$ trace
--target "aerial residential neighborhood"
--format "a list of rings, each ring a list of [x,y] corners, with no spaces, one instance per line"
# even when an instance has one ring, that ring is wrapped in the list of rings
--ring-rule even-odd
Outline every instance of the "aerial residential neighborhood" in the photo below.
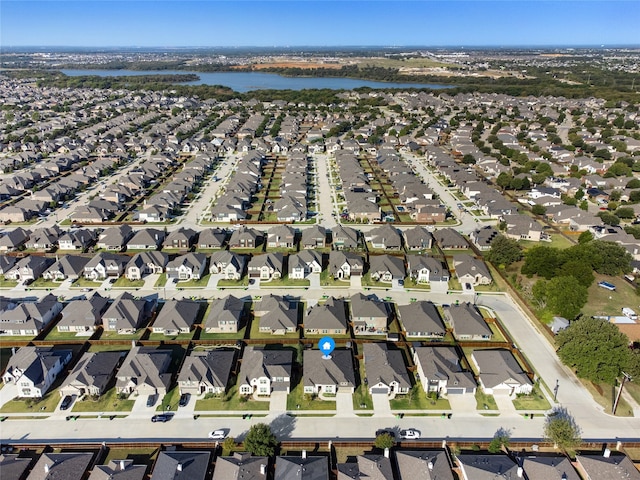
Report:
[[[0,447],[2,478],[155,478],[312,480],[381,479],[640,479],[640,390],[635,379],[640,373],[640,296],[640,113],[638,101],[601,96],[458,88],[455,83],[412,88],[390,76],[388,88],[254,89],[236,92],[216,84],[182,85],[219,69],[281,68],[348,69],[359,52],[315,51],[299,56],[286,53],[217,55],[199,52],[77,53],[0,52],[12,71],[0,70]],[[567,58],[582,58],[574,52],[496,51],[466,53],[425,50],[369,56],[381,62],[429,61],[413,75],[447,71],[475,78],[510,78],[521,88],[547,68],[557,76],[576,68]],[[100,85],[119,61],[126,67],[167,63],[176,79]],[[615,59],[586,49],[582,53],[611,75],[638,58],[622,48]],[[54,72],[113,65],[90,78]],[[568,421],[570,437],[556,436],[553,426]],[[260,75],[300,74],[278,70]]]

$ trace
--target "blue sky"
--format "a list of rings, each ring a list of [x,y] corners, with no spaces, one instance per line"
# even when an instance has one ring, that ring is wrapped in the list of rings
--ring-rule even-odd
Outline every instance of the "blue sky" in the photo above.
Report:
[[[279,46],[343,46],[347,45],[426,46],[602,45],[640,44],[640,1],[592,0],[544,1],[424,0],[402,1],[389,0],[367,1],[330,0],[264,1],[169,1],[90,0],[60,1],[0,0],[0,46]]]

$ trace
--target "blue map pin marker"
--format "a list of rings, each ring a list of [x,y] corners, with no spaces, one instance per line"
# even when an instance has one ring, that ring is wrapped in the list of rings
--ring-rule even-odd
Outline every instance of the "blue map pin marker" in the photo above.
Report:
[[[320,339],[318,345],[319,349],[323,354],[323,359],[331,359],[330,353],[335,349],[335,341],[330,337],[324,337]]]

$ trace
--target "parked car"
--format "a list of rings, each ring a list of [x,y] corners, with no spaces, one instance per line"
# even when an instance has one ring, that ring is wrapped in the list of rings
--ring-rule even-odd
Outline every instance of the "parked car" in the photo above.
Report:
[[[420,433],[418,430],[412,429],[408,429],[404,430],[400,430],[400,438],[404,440],[419,439],[420,437]]]
[[[396,434],[393,430],[385,429],[379,429],[378,431],[377,429],[375,436],[377,437],[381,435],[388,435],[395,440]]]
[[[60,410],[67,410],[71,404],[73,400],[73,397],[69,395],[66,395],[63,399],[60,405]]]
[[[219,429],[220,430],[215,430],[210,432],[208,436],[210,439],[217,440],[223,440],[226,438],[227,434],[225,430]]]
[[[188,403],[190,398],[190,394],[186,393],[185,393],[180,396],[179,405],[181,407],[185,407]]]
[[[149,407],[153,407],[155,404],[157,400],[157,396],[154,394],[148,396],[146,406]]]
[[[153,416],[152,415],[151,421],[155,423],[157,422],[161,422],[164,423],[170,420],[171,419],[171,415],[165,414],[158,414]]]

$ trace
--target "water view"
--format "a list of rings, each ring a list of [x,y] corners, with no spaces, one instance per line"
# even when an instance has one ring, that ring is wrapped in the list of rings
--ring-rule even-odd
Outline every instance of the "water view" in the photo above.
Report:
[[[325,89],[348,90],[362,87],[379,88],[423,88],[438,89],[451,88],[451,85],[436,84],[384,82],[346,78],[320,77],[286,77],[271,73],[249,72],[197,72],[172,70],[162,71],[103,70],[61,70],[65,75],[72,76],[94,75],[101,76],[123,76],[173,74],[194,74],[199,76],[200,80],[189,82],[184,82],[183,85],[220,85],[228,87],[237,92],[243,93],[248,91],[270,89],[281,90]]]

